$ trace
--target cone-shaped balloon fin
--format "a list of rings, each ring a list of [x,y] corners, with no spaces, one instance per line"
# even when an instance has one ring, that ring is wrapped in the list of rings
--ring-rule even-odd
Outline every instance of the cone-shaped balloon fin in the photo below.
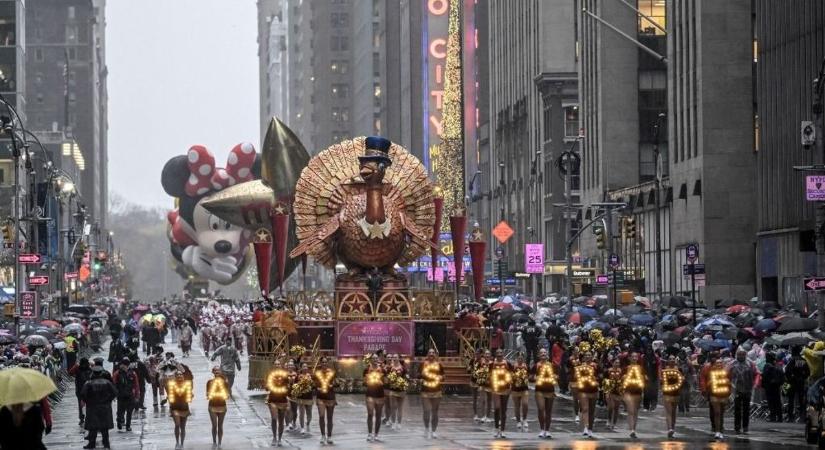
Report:
[[[227,188],[212,195],[202,203],[205,209],[220,218],[234,225],[254,231],[261,227],[270,228],[270,222],[269,216],[274,200],[274,194],[271,188],[263,184],[262,180],[253,180]]]
[[[303,168],[308,164],[310,158],[308,152],[293,131],[277,118],[273,117],[269,124],[263,144],[262,153],[262,178],[265,184],[272,188],[275,193],[276,199],[283,201],[294,195],[295,186]]]

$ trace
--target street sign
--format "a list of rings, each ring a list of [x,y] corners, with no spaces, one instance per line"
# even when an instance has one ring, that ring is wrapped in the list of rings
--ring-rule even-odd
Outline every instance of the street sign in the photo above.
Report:
[[[507,222],[503,220],[497,224],[492,231],[492,233],[500,243],[504,243],[511,238],[514,232]]]
[[[525,244],[525,271],[528,273],[534,273],[543,274],[544,270],[544,244],[530,243],[532,244]]]
[[[694,275],[705,275],[705,264],[683,264],[683,275],[688,278],[691,274],[691,267]]]
[[[596,278],[596,284],[599,285],[605,285],[609,284],[610,279],[608,275],[597,275]]]
[[[20,292],[20,317],[26,319],[36,319],[38,316],[38,309],[39,309],[37,292],[31,291]]]
[[[18,262],[22,264],[40,264],[42,259],[39,254],[20,254],[18,257]]]
[[[615,273],[615,285],[618,286],[623,286],[625,282],[625,276],[624,272],[618,271],[616,272],[612,273],[608,274],[608,281],[610,284],[614,284],[614,273]]]
[[[819,175],[810,175],[806,177],[806,200],[811,201],[825,201],[825,176]]]
[[[501,283],[501,279],[496,277],[485,278],[485,284],[492,286],[499,286]],[[504,286],[516,286],[516,279],[512,277],[507,277],[509,278],[504,278]]]
[[[571,271],[574,278],[591,278],[595,276],[595,269],[575,269]]]
[[[28,284],[31,286],[38,286],[47,285],[49,282],[49,277],[44,275],[40,275],[36,276],[33,276],[28,278]]]
[[[820,277],[818,278],[805,278],[803,285],[805,291],[814,291],[825,290],[825,278]]]
[[[64,275],[64,279],[68,281],[69,280],[74,280],[78,278],[78,272],[66,272]]]
[[[608,260],[608,264],[611,269],[615,270],[619,267],[621,263],[621,259],[618,254],[612,252],[609,256]]]
[[[698,244],[692,244],[694,243],[686,245],[686,258],[689,263],[693,263],[698,259],[699,255],[699,248]]]

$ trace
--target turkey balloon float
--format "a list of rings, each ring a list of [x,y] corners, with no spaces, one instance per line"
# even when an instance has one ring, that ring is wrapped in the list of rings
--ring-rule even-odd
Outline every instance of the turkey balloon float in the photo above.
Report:
[[[167,162],[162,172],[162,185],[167,194],[176,197],[178,208],[168,213],[169,233],[172,255],[195,274],[221,284],[230,284],[242,275],[247,265],[251,232],[228,222],[209,212],[203,205],[205,201],[224,189],[259,178],[261,174],[261,160],[251,143],[240,143],[230,151],[225,168],[216,167],[214,156],[202,145],[193,145],[186,154],[174,157]]]

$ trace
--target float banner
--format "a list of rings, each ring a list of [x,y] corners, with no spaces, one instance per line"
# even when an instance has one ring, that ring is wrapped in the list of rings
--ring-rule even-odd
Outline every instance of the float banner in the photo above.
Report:
[[[338,357],[361,356],[381,350],[388,354],[412,355],[414,343],[414,325],[412,321],[373,322],[365,321],[354,322],[338,321],[336,325],[336,349]]]

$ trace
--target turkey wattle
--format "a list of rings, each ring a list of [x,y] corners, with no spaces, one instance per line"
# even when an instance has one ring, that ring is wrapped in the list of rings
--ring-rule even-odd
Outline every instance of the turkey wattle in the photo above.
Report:
[[[421,162],[402,147],[380,137],[360,137],[333,145],[316,155],[302,172],[297,184],[293,209],[300,243],[289,256],[296,257],[306,253],[325,266],[332,268],[340,261],[347,267],[350,277],[356,277],[373,268],[391,276],[394,264],[407,265],[429,250],[431,246],[430,237],[435,220],[432,185]]]

